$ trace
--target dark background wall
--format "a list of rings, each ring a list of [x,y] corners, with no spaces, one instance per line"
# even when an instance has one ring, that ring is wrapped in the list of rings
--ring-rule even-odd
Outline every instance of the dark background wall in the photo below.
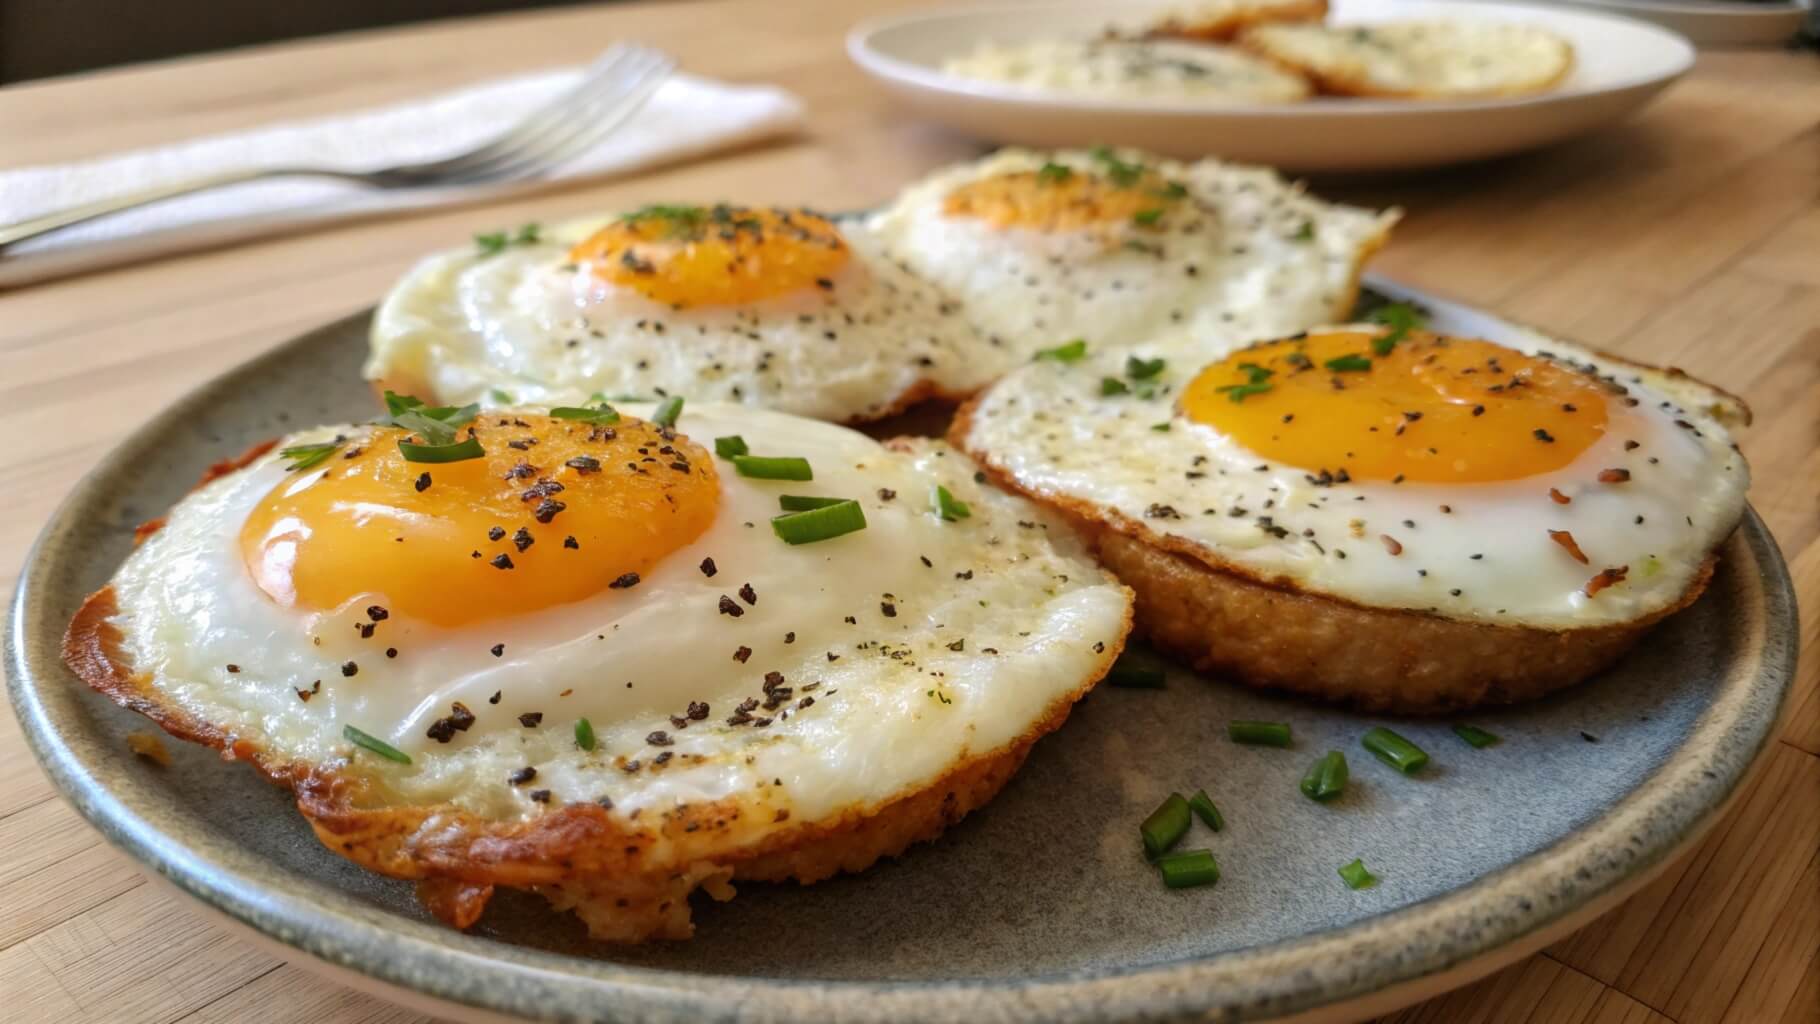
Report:
[[[574,4],[581,0],[0,0],[0,84],[109,66],[312,35],[487,12]]]

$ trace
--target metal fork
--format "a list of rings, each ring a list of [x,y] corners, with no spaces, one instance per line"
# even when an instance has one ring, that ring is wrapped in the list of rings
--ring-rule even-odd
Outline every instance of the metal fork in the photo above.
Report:
[[[42,215],[0,228],[0,252],[11,244],[125,210],[213,188],[278,177],[299,176],[335,178],[387,189],[499,182],[532,178],[589,149],[635,113],[676,66],[668,55],[642,46],[622,44],[611,47],[594,63],[576,86],[484,145],[444,159],[362,171],[323,167],[281,167],[230,171],[163,185]]]

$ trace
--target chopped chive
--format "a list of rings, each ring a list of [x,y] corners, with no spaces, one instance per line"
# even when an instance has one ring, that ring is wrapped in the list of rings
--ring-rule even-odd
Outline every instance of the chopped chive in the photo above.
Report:
[[[1300,783],[1300,788],[1304,795],[1319,802],[1331,801],[1341,795],[1349,779],[1349,770],[1343,754],[1336,750],[1327,753],[1312,764]]]
[[[1152,424],[1149,429],[1155,432],[1170,432],[1171,426],[1170,422],[1165,421]]]
[[[779,499],[780,509],[789,512],[806,511],[836,505],[852,499],[832,497],[804,496],[800,495],[781,495]]]
[[[813,479],[812,467],[806,459],[799,457],[766,457],[742,454],[733,456],[732,460],[739,475],[750,478],[759,479],[806,481]]]
[[[1310,242],[1314,240],[1315,236],[1315,228],[1312,220],[1303,222],[1296,232],[1291,236],[1292,240],[1299,242]]]
[[[1166,675],[1163,670],[1138,663],[1128,655],[1121,655],[1104,677],[1104,681],[1111,686],[1125,688],[1159,689],[1165,687]]]
[[[622,416],[610,405],[603,401],[591,407],[555,407],[550,410],[550,415],[560,419],[575,420],[595,425],[606,425],[618,423]]]
[[[866,528],[866,522],[862,508],[857,501],[847,500],[837,504],[815,509],[790,513],[774,517],[771,521],[774,532],[779,538],[792,545],[806,544],[830,539]]]
[[[1287,748],[1291,745],[1291,726],[1286,723],[1255,721],[1231,721],[1228,726],[1229,737],[1234,742],[1247,745]]]
[[[306,470],[320,464],[342,447],[342,441],[338,441],[287,447],[280,450],[279,455],[290,463],[288,469],[294,471]]]
[[[749,454],[749,447],[742,437],[738,435],[715,437],[714,444],[716,453],[720,458],[728,459]]]
[[[402,440],[398,442],[399,449],[406,461],[420,463],[449,463],[484,457],[485,452],[478,438],[471,436],[462,441],[448,444],[431,445],[415,444]]]
[[[1107,177],[1116,185],[1123,187],[1131,187],[1143,175],[1144,167],[1140,164],[1128,163],[1120,159],[1111,148],[1103,145],[1094,148],[1090,155],[1106,167]]]
[[[1153,378],[1160,374],[1166,365],[1166,361],[1160,357],[1146,360],[1135,356],[1129,356],[1126,361],[1125,368],[1126,376],[1134,380],[1145,380]]]
[[[1220,869],[1211,851],[1202,849],[1169,854],[1158,859],[1156,863],[1166,886],[1172,889],[1188,888],[1214,884],[1220,880]]]
[[[1372,364],[1370,359],[1360,354],[1353,353],[1327,360],[1322,364],[1326,369],[1336,372],[1357,372],[1370,370]]]
[[[1176,844],[1187,832],[1191,825],[1191,813],[1187,801],[1178,793],[1171,793],[1156,810],[1144,820],[1140,827],[1140,833],[1146,853],[1152,859],[1159,857]]]
[[[1422,749],[1392,730],[1381,727],[1374,727],[1363,736],[1361,742],[1362,746],[1383,761],[1405,774],[1414,774],[1428,763],[1430,757]]]
[[[1223,815],[1204,790],[1198,790],[1188,801],[1190,809],[1212,830],[1216,832],[1222,831],[1224,827]]]
[[[1366,868],[1360,859],[1355,860],[1337,869],[1339,875],[1347,886],[1353,890],[1358,890],[1373,887],[1378,883],[1379,879]]]
[[[511,394],[503,389],[494,388],[489,391],[489,397],[494,401],[501,404],[508,405],[513,404],[515,400]]]
[[[422,401],[411,396],[402,396],[388,390],[384,393],[388,415],[380,424],[398,427],[419,435],[429,446],[442,446],[454,443],[456,430],[474,418],[479,413],[479,405],[471,404],[461,407],[427,407]]]
[[[584,717],[577,720],[574,727],[574,734],[577,745],[584,751],[593,751],[596,746],[596,736],[589,720]]]
[[[1226,393],[1232,402],[1239,403],[1249,396],[1268,392],[1273,390],[1274,385],[1267,381],[1259,381],[1250,383],[1222,386],[1215,390]]]
[[[1500,737],[1487,731],[1471,725],[1462,724],[1451,727],[1454,734],[1472,747],[1481,749],[1500,742]]]
[[[1161,188],[1153,190],[1153,194],[1163,198],[1168,198],[1172,199],[1185,197],[1188,193],[1188,189],[1183,185],[1177,182],[1168,182]]]
[[[1138,211],[1131,216],[1133,223],[1142,226],[1154,226],[1160,219],[1164,212],[1162,208],[1158,207]]]
[[[344,739],[381,757],[400,764],[411,764],[412,760],[409,756],[396,748],[350,724],[344,725],[343,734]]]
[[[1114,396],[1128,393],[1131,389],[1121,380],[1114,377],[1103,377],[1100,383],[1100,396]]]
[[[653,415],[652,421],[661,427],[669,428],[674,426],[684,407],[684,399],[680,396],[670,396],[661,403]]]
[[[1064,363],[1072,363],[1084,358],[1087,353],[1087,344],[1085,340],[1077,338],[1069,342],[1052,348],[1039,350],[1032,359],[1039,360],[1047,359]]]
[[[1058,184],[1068,181],[1073,175],[1073,170],[1066,165],[1053,162],[1047,162],[1037,171],[1037,177],[1040,182],[1047,184]]]
[[[936,485],[932,497],[936,513],[943,521],[955,521],[970,517],[971,513],[970,507],[966,503],[954,498],[945,486]]]

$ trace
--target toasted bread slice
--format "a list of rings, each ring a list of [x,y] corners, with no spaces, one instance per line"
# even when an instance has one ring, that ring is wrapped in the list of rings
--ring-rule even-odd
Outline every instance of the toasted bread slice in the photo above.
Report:
[[[1573,68],[1572,44],[1552,32],[1532,26],[1490,21],[1413,20],[1358,26],[1306,24],[1265,24],[1242,30],[1238,44],[1310,79],[1325,93],[1347,96],[1433,100],[1526,95],[1546,91],[1561,82]]]
[[[1181,4],[1162,13],[1141,29],[1141,37],[1156,39],[1180,39],[1201,42],[1227,42],[1249,27],[1268,24],[1319,22],[1328,14],[1328,0],[1199,0]]]

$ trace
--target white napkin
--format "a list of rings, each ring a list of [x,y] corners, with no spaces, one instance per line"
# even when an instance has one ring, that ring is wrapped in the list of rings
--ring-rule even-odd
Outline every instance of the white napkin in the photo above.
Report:
[[[775,87],[731,85],[677,73],[663,83],[637,114],[593,148],[535,182],[390,191],[322,179],[288,178],[231,186],[114,215],[13,246],[0,255],[0,288],[112,265],[398,209],[465,202],[548,185],[551,180],[619,174],[799,130],[805,116],[799,99]],[[362,169],[440,158],[485,142],[576,82],[582,71],[570,69],[503,79],[394,106],[305,121],[281,123],[238,134],[214,136],[72,164],[0,171],[0,225],[106,196],[199,175],[256,166],[325,165]]]

